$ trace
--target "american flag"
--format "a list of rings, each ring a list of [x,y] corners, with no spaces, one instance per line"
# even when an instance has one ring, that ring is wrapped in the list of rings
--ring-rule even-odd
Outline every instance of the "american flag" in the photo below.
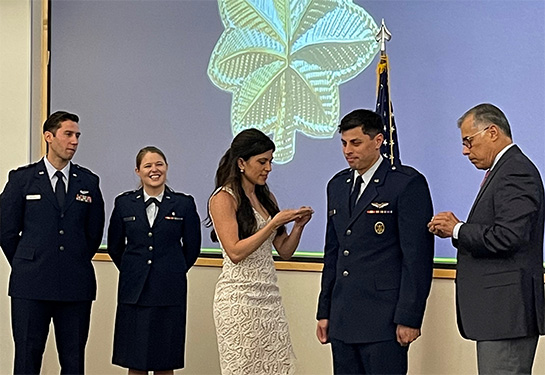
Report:
[[[378,81],[377,94],[376,113],[381,116],[384,126],[384,141],[381,150],[383,157],[389,160],[392,165],[402,164],[399,155],[399,149],[396,129],[392,105],[390,99],[388,75],[389,68],[388,63],[388,58],[386,53],[382,53],[377,68]]]

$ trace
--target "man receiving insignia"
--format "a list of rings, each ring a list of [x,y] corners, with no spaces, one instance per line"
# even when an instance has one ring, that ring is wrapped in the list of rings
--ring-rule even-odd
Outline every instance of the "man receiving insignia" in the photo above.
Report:
[[[380,151],[384,139],[382,118],[373,111],[360,109],[345,115],[339,126],[343,151],[350,168],[340,172],[329,181],[327,189],[328,214],[322,284],[317,313],[317,337],[322,344],[332,343],[334,373],[339,374],[405,374],[408,367],[407,357],[409,344],[418,338],[432,278],[434,247],[434,240],[426,225],[433,212],[431,199],[426,178],[412,167],[393,165],[382,157]]]
[[[80,133],[77,115],[65,112],[56,112],[47,119],[43,126],[44,138],[47,144],[47,155],[40,161],[10,172],[8,181],[0,198],[0,245],[11,267],[9,290],[11,301],[12,327],[15,347],[14,374],[39,374],[49,329],[50,321],[54,324],[57,348],[62,374],[83,374],[85,348],[88,336],[92,300],[96,297],[96,282],[92,259],[100,245],[104,226],[104,204],[99,185],[99,178],[90,171],[70,162],[78,147]]]

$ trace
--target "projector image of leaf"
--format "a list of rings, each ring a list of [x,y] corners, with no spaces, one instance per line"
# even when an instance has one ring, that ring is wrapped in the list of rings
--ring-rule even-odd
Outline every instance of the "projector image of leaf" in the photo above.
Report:
[[[368,66],[378,51],[380,45],[374,40],[379,28],[372,17],[362,8],[350,1],[328,0],[218,0],[220,15],[225,28],[211,55],[208,70],[208,74],[213,83],[221,89],[233,93],[231,109],[231,123],[233,136],[248,128],[256,128],[272,136],[276,145],[275,162],[281,164],[291,161],[294,157],[296,131],[314,138],[332,138],[339,120],[339,85],[355,77]]]

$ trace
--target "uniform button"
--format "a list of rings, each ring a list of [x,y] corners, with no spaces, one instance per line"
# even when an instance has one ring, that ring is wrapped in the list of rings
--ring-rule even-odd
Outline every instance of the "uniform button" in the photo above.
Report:
[[[59,248],[59,250],[64,251],[64,246],[61,245]]]
[[[150,264],[152,264],[152,260],[148,260],[147,262],[148,266]]]
[[[151,251],[153,250],[153,246],[149,246],[148,250]]]
[[[63,218],[64,218],[64,214],[61,214],[60,217]]]
[[[151,233],[150,231],[148,234],[148,237],[152,237],[153,235],[152,231]]]
[[[350,229],[349,228],[346,232],[346,235],[351,235],[351,233],[352,233]]]
[[[343,254],[344,256],[348,256],[350,254],[349,250],[344,250]]]
[[[349,272],[345,270],[343,273],[343,276],[346,277],[349,275]]]
[[[64,232],[61,228],[61,230],[59,230],[59,234],[62,235],[64,234]]]

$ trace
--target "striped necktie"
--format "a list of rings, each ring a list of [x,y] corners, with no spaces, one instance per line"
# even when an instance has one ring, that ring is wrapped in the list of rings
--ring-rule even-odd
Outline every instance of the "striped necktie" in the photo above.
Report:
[[[484,185],[490,173],[490,169],[488,170],[487,170],[481,183],[480,186],[481,188]]]

